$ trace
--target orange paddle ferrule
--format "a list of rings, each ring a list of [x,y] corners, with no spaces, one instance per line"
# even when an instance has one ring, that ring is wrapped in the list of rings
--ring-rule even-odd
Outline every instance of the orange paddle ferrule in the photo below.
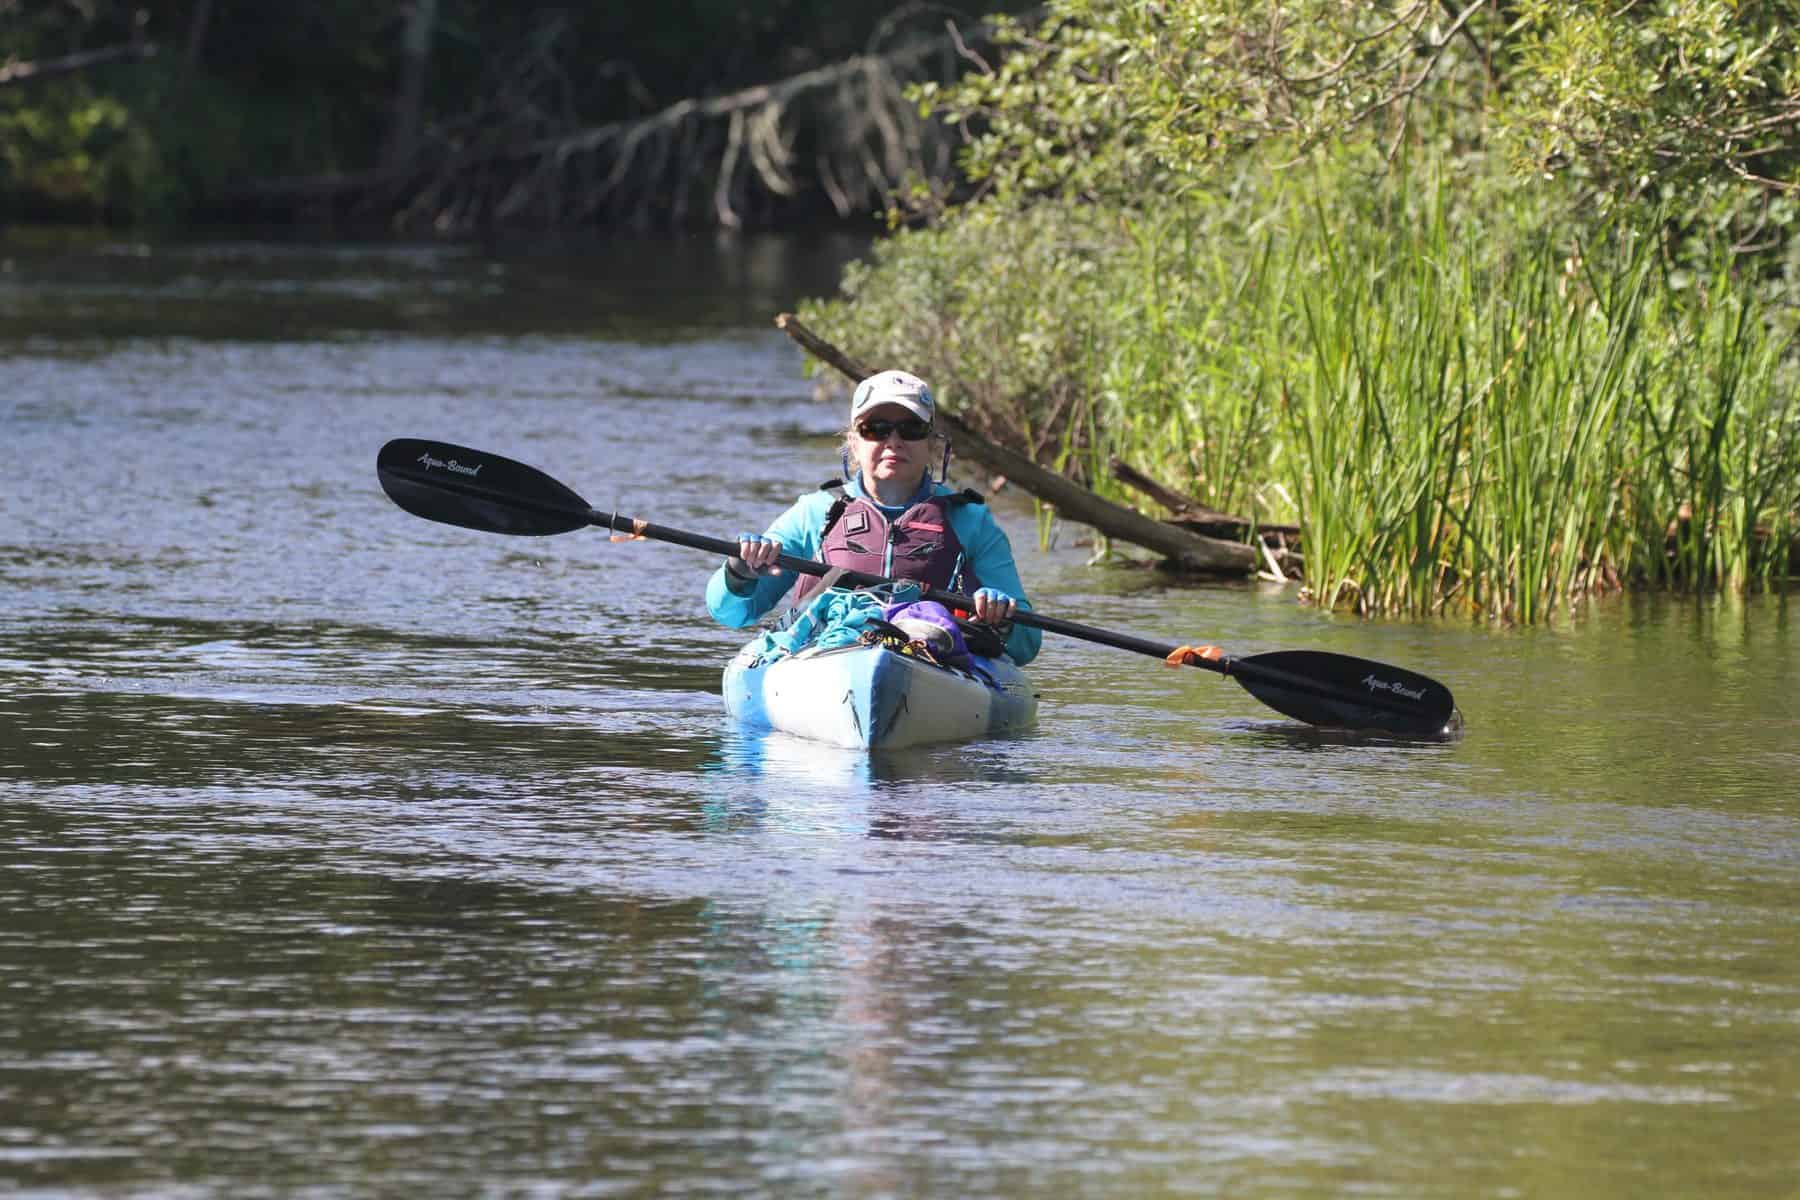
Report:
[[[610,542],[619,543],[646,539],[642,531],[648,522],[638,519],[631,519],[633,532],[629,533],[613,532],[609,537]],[[616,525],[611,527],[616,529]]]

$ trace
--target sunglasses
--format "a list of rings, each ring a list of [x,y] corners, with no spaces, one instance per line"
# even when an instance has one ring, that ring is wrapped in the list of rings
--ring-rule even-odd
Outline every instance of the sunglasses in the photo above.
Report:
[[[902,439],[909,442],[922,441],[931,434],[931,423],[918,418],[908,418],[898,421],[883,419],[873,419],[857,423],[856,430],[859,437],[866,441],[874,443],[883,442],[893,433],[897,431]]]

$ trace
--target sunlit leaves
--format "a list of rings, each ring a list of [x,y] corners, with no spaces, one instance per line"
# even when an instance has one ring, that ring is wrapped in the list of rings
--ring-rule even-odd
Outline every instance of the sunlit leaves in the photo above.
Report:
[[[1574,5],[1558,0],[1529,0],[1508,32],[1513,61],[1507,103],[1497,110],[1499,135],[1516,167],[1525,172],[1579,171],[1622,191],[1644,192],[1655,182],[1727,175],[1763,185],[1800,185],[1800,42],[1800,3],[1790,0],[1733,3],[1728,0],[1666,0],[1659,4]]]
[[[967,160],[970,172],[993,187],[1130,197],[1149,185],[1180,187],[1234,153],[1256,146],[1279,146],[1278,161],[1341,138],[1374,137],[1394,155],[1407,139],[1440,132],[1473,153],[1490,146],[1529,179],[1571,172],[1618,196],[1644,195],[1656,181],[1731,177],[1768,189],[1800,185],[1800,0],[1376,0],[1055,0],[1040,27],[1008,26],[996,69],[929,97],[932,105],[979,130]]]

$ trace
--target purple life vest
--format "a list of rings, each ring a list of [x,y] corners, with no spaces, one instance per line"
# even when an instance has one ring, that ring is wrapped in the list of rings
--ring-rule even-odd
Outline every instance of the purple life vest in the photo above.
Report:
[[[982,502],[978,493],[966,490],[961,493],[927,496],[890,521],[877,505],[863,497],[840,497],[828,513],[819,553],[821,561],[828,566],[918,582],[933,588],[970,594],[981,585],[966,566],[964,550],[950,521],[950,512],[965,504]],[[795,604],[804,603],[822,582],[813,578],[795,592]]]

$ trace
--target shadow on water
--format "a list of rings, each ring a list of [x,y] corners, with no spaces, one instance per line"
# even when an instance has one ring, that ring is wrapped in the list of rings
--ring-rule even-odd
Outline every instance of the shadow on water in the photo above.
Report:
[[[850,235],[706,235],[619,239],[573,236],[508,239],[487,246],[350,242],[330,247],[267,238],[199,243],[121,239],[107,235],[49,239],[16,232],[0,235],[0,342],[22,338],[92,345],[141,336],[242,340],[330,338],[351,330],[445,336],[543,336],[573,334],[665,340],[713,330],[763,326],[797,296],[831,293],[844,264],[866,251],[868,238]]]
[[[1309,726],[1283,721],[1236,721],[1224,723],[1222,730],[1237,744],[1268,749],[1319,752],[1335,749],[1393,749],[1449,747],[1466,737],[1469,731],[1459,715],[1452,728],[1437,736],[1408,735],[1378,730],[1359,730]]]

